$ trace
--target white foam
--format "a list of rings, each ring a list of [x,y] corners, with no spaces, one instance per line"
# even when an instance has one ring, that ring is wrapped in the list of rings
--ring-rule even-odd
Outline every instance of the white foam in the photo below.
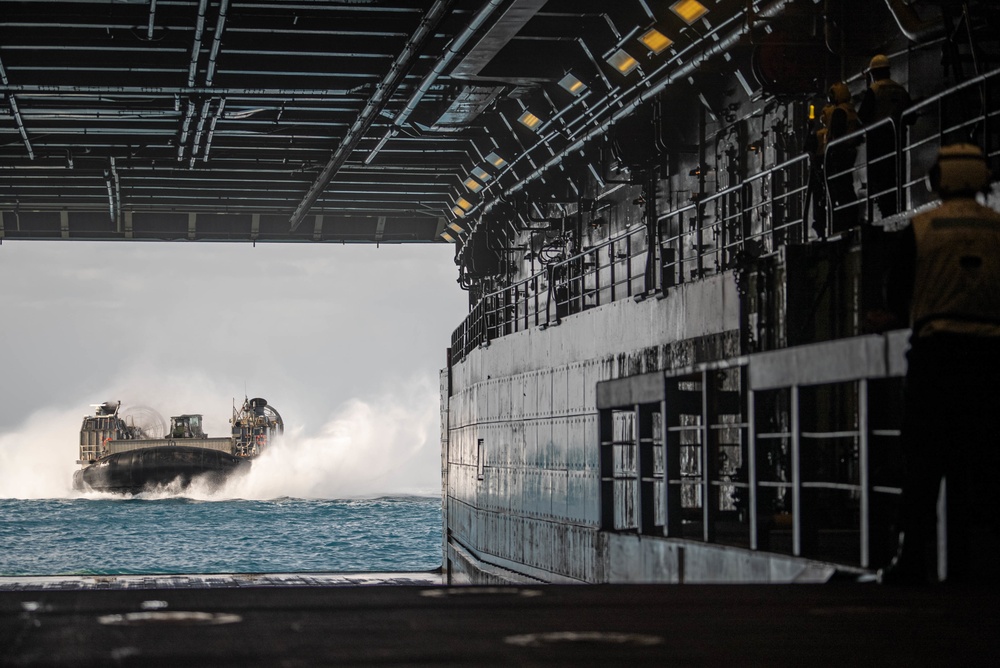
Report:
[[[335,408],[323,425],[313,429],[295,419],[295,406],[281,406],[280,411],[288,421],[285,434],[256,461],[247,475],[231,479],[221,490],[211,490],[197,482],[183,491],[175,484],[137,494],[134,498],[159,499],[178,495],[200,500],[294,498],[343,498],[401,494],[438,494],[440,487],[439,402],[437,384],[427,377],[400,381],[375,396],[353,399]],[[118,495],[93,492],[79,493],[70,488],[78,451],[78,434],[83,411],[71,409],[48,409],[33,413],[16,431],[0,435],[0,498],[122,498]],[[183,374],[150,382],[135,371],[116,385],[119,390],[100,392],[97,397],[138,398],[124,404],[141,403],[159,408],[170,398],[165,415],[204,410],[208,434],[228,433],[229,398],[220,399],[219,384],[197,375]],[[80,406],[94,402],[94,397],[81,398]]]

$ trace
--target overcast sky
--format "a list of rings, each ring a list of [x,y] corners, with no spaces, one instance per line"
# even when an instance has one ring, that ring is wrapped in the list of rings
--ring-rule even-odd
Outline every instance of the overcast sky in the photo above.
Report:
[[[259,495],[335,496],[377,492],[433,490],[439,477],[438,379],[452,331],[466,315],[467,295],[458,286],[451,244],[393,245],[263,244],[31,242],[6,242],[0,245],[0,345],[0,496],[57,496],[68,461],[70,474],[74,468],[80,421],[94,403],[110,400],[153,406],[166,418],[182,413],[204,413],[208,435],[225,435],[233,398],[264,396],[283,416],[292,438],[302,470],[285,472],[309,483],[287,491],[261,480]],[[16,472],[34,464],[44,479],[31,481]]]

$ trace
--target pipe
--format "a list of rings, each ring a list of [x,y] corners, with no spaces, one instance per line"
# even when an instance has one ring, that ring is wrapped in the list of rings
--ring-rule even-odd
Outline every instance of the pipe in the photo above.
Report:
[[[196,78],[198,61],[200,57],[201,44],[204,31],[205,18],[208,0],[200,0],[194,38],[189,66],[188,86],[193,88]],[[178,162],[183,161],[189,129],[194,111],[194,105],[189,98],[185,116],[181,128],[181,136],[178,143]]]
[[[226,98],[222,97],[218,103],[215,115],[214,115],[210,124],[205,147],[203,154],[203,162],[207,162],[213,139],[217,122],[223,115],[226,102]]]
[[[213,41],[209,56],[209,61],[206,76],[206,86],[211,87],[214,77],[217,60],[221,45],[221,39],[224,29],[227,15],[229,0],[221,0],[220,4],[218,17],[213,38]]]
[[[150,0],[150,11],[148,23],[147,34],[147,40],[153,40],[155,22],[156,4],[156,0]]]
[[[189,167],[193,168],[195,164],[203,135],[205,125],[212,99],[210,98],[204,101],[200,112],[191,151],[189,162]]]
[[[347,100],[354,91],[350,89],[319,89],[255,88],[230,87],[214,88],[206,86],[119,86],[111,85],[97,86],[75,85],[21,84],[3,84],[0,88],[2,92],[33,97],[58,97],[62,95],[127,96],[139,97],[144,99],[158,96],[219,95],[231,98],[249,97],[254,99],[273,98],[280,101],[290,97],[310,99],[315,98],[328,101],[341,98]]]
[[[14,94],[9,92],[8,95],[8,102],[15,120],[20,135],[25,146],[30,160],[34,160],[34,152],[29,138],[16,100]],[[0,78],[5,88],[9,88],[9,83],[6,71],[0,60]]]
[[[208,0],[200,0],[195,30],[194,41],[189,66],[188,86],[194,86],[197,69],[197,64],[200,57],[201,44],[204,31],[204,26]]]
[[[921,19],[914,9],[902,0],[885,0],[888,8],[903,35],[909,40],[916,43],[924,42],[941,36],[945,31],[943,16],[936,19]]]
[[[463,31],[451,41],[431,72],[426,75],[394,120],[395,126],[402,126],[413,112],[444,70],[458,54],[473,35],[488,19],[503,2],[503,0],[490,0],[476,15]]]
[[[295,232],[310,209],[362,139],[401,82],[434,30],[454,3],[454,0],[437,0],[424,16],[419,26],[357,117],[325,166],[296,208],[289,221],[290,231]]]

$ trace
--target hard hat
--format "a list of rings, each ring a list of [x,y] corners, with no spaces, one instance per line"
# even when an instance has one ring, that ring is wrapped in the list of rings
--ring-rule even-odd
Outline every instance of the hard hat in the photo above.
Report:
[[[871,60],[868,68],[866,71],[871,71],[879,69],[886,69],[890,68],[890,62],[887,56],[883,54],[876,54]]]
[[[943,197],[962,195],[973,195],[978,192],[986,190],[989,185],[991,174],[988,168],[984,154],[978,146],[966,143],[960,143],[942,147],[939,152],[937,161],[928,174],[929,187]]]
[[[850,90],[846,84],[842,82],[836,82],[830,86],[828,93],[828,99],[833,104],[840,104],[850,102],[851,98]]]

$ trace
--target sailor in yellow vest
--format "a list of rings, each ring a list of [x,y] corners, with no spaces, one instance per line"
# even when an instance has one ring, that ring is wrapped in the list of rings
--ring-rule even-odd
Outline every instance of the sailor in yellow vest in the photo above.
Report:
[[[947,480],[947,580],[997,584],[1000,573],[994,562],[1000,551],[1000,366],[1000,213],[977,202],[977,194],[989,187],[990,175],[982,150],[968,143],[943,147],[928,179],[943,201],[938,207],[916,216],[904,234],[900,260],[889,279],[889,304],[898,312],[906,308],[907,296],[912,330],[906,381],[902,440],[904,468],[900,550],[892,564],[879,575],[884,582],[922,582],[936,579],[936,507],[941,478]]]
[[[861,124],[854,107],[849,89],[842,81],[832,84],[828,93],[829,104],[823,109],[823,124],[826,130],[824,136],[819,138],[821,154],[825,154],[825,165],[826,183],[830,207],[830,216],[834,232],[843,231],[855,226],[858,221],[857,197],[854,186],[854,174],[853,169],[856,162],[858,141],[853,141],[829,146],[830,143],[858,130]]]
[[[896,159],[896,136],[902,137],[905,130],[900,124],[902,114],[911,104],[910,95],[904,87],[890,78],[890,62],[886,56],[880,54],[873,57],[866,72],[869,79],[869,85],[864,94],[858,114],[862,122],[869,127],[884,119],[893,118],[893,124],[883,124],[869,133],[867,139],[868,179],[868,191],[875,201],[883,218],[898,213],[897,191],[898,181]]]

